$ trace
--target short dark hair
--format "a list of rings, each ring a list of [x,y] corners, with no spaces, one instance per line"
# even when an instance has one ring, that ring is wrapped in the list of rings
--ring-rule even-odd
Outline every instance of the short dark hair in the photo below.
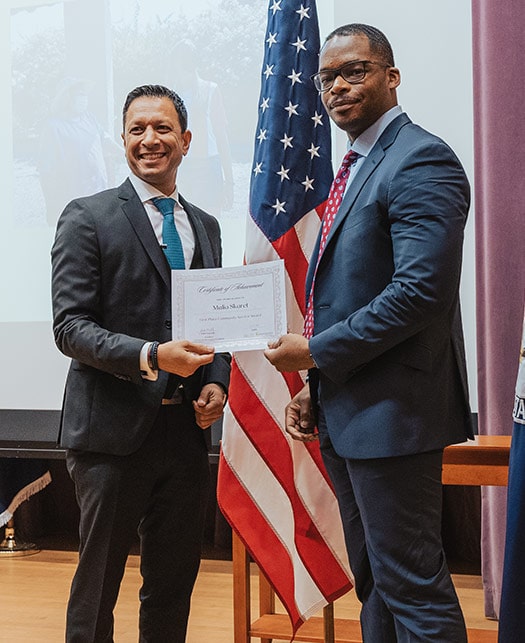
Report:
[[[371,51],[379,57],[381,61],[391,67],[395,66],[393,51],[391,46],[385,35],[378,29],[370,25],[358,23],[353,23],[341,26],[332,31],[325,39],[325,44],[336,36],[365,35],[368,39]]]
[[[188,122],[187,111],[183,101],[179,95],[174,91],[162,85],[143,85],[137,87],[128,93],[123,108],[123,128],[125,129],[126,116],[130,105],[135,99],[142,97],[167,98],[171,100],[177,112],[182,132],[186,131]]]

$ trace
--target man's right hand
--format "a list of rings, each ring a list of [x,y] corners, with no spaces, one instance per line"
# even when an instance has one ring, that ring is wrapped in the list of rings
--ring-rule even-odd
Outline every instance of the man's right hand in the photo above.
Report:
[[[159,369],[184,377],[190,376],[201,366],[212,362],[214,358],[214,348],[200,344],[193,343],[186,340],[174,340],[160,344],[158,348],[157,358]]]
[[[315,427],[315,421],[312,409],[308,383],[294,397],[286,407],[285,412],[285,426],[286,430],[294,440],[305,442],[309,442],[317,439],[318,435],[314,433]]]

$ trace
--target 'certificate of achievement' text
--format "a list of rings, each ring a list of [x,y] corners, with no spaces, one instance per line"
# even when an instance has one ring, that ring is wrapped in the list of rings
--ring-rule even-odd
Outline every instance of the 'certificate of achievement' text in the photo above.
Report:
[[[287,332],[284,269],[284,261],[278,260],[232,268],[188,270],[172,270],[172,283],[173,339],[184,339],[212,346],[218,351],[232,352],[267,348],[268,341],[274,340]]]

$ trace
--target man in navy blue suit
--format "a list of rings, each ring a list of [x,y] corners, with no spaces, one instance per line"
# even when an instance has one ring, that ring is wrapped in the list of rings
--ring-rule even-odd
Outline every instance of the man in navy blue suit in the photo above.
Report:
[[[356,591],[362,603],[361,622],[364,643],[419,642],[466,643],[464,620],[446,563],[441,540],[442,485],[441,476],[443,448],[472,436],[458,290],[460,279],[464,230],[470,199],[468,180],[455,154],[443,141],[412,123],[397,104],[396,90],[401,81],[390,44],[381,31],[367,25],[353,24],[338,28],[328,36],[321,52],[319,71],[313,79],[332,120],[347,133],[349,147],[354,153],[346,190],[330,228],[323,222],[326,241],[313,254],[306,284],[306,302],[310,301],[313,331],[304,335],[286,334],[268,348],[265,355],[279,371],[309,370],[309,383],[286,407],[286,429],[293,439],[304,441],[319,439],[324,462],[336,489]]]

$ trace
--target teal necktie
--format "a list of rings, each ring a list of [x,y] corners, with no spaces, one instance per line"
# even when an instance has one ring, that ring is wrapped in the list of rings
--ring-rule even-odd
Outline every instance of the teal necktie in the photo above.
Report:
[[[185,269],[185,265],[183,249],[181,239],[174,222],[174,210],[175,200],[167,197],[156,197],[151,200],[155,206],[163,214],[163,223],[162,234],[163,248],[165,255],[172,270]]]

